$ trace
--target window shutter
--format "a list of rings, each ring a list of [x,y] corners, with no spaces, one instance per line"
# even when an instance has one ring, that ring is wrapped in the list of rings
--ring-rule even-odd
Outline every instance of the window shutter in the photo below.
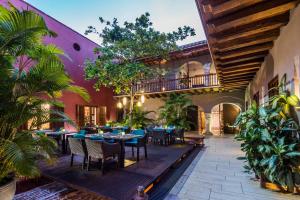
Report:
[[[80,105],[76,105],[76,123],[77,123],[79,127],[83,127],[84,125],[84,106]]]

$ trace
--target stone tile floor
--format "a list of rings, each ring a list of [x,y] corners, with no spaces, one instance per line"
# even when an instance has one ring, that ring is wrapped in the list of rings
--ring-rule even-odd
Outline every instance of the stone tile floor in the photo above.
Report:
[[[252,181],[253,176],[243,172],[243,161],[235,159],[243,154],[240,150],[240,144],[234,140],[232,136],[223,137],[210,137],[205,140],[206,149],[203,155],[196,157],[193,162],[178,181],[165,200],[300,200],[300,195],[284,194],[267,190],[260,188],[258,181]]]

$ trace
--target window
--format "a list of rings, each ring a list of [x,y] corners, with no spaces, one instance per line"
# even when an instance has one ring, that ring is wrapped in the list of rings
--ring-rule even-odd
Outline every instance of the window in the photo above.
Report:
[[[46,123],[42,123],[41,119],[39,118],[33,118],[28,121],[26,126],[23,127],[26,128],[24,127],[31,129],[39,129],[43,130],[50,129],[51,124],[49,123],[51,122]],[[44,111],[49,111],[51,108],[52,107],[48,104],[42,104],[41,109],[46,110]],[[48,115],[43,117],[45,117],[44,121],[50,119],[50,113],[49,115],[47,114]]]
[[[81,48],[79,44],[78,43],[74,43],[73,46],[73,47],[76,51],[80,51]]]
[[[84,126],[95,125],[104,125],[106,122],[106,107],[102,107],[90,106],[77,105],[76,108],[76,118],[77,122],[80,127]]]
[[[256,103],[258,106],[259,104],[259,90],[258,92],[254,94],[253,99]]]
[[[278,87],[279,83],[278,79],[278,75],[274,77],[268,84],[268,95],[270,99],[272,97],[279,94]]]

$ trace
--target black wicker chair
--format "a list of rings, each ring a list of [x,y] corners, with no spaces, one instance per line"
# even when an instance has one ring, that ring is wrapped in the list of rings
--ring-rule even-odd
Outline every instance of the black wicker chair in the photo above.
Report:
[[[151,133],[151,137],[154,144],[167,145],[170,143],[168,134],[166,133],[165,129],[153,129]]]
[[[181,143],[185,143],[184,134],[185,131],[184,128],[180,128],[182,129],[176,129],[174,135],[174,141],[176,141],[176,139],[179,139]]]
[[[140,149],[142,146],[144,149],[145,158],[147,159],[147,144],[148,136],[146,131],[146,134],[144,130],[134,130],[130,133],[141,136],[139,138],[135,138],[129,141],[127,141],[125,142],[125,146],[133,147],[132,148],[132,155],[134,158],[134,148],[137,148],[137,161],[139,161],[139,157]]]
[[[119,143],[108,143],[104,141],[100,141],[87,139],[84,141],[86,142],[87,152],[88,161],[87,164],[87,170],[89,170],[90,163],[92,158],[97,159],[100,161],[101,161],[101,171],[103,175],[104,173],[104,169],[105,161],[109,159],[114,159],[116,155],[118,157],[117,166],[119,166],[119,160],[121,152],[121,147]]]

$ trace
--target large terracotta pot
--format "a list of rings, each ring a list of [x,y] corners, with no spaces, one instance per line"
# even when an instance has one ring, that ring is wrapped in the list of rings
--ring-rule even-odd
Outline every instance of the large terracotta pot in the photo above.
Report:
[[[14,178],[13,180],[2,186],[0,186],[0,200],[12,200],[15,194],[16,188],[16,182]]]

